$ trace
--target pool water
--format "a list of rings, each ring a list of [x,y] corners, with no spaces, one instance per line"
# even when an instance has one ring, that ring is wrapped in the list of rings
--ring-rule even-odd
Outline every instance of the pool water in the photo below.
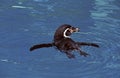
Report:
[[[6,0],[1,0],[0,3],[0,78],[120,78],[120,5],[120,1],[118,0]],[[86,42],[92,42],[96,43],[100,45],[100,48],[88,47],[82,47],[81,49],[86,52],[90,54],[90,56],[86,57],[80,56],[77,52],[73,53],[77,56],[76,57],[75,59],[71,59],[67,58],[65,54],[60,52],[52,47],[53,48],[46,48],[38,49],[32,52],[29,51],[29,48],[35,44],[45,43],[52,42],[55,30],[62,24],[69,24],[76,27],[79,27],[81,31],[79,33],[75,33],[71,36],[75,41]]]

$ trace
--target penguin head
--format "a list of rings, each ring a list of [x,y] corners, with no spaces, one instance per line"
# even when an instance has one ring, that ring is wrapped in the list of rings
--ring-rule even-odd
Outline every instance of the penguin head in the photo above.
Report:
[[[70,35],[75,32],[79,32],[80,30],[81,29],[68,25],[63,32],[63,37],[68,38],[70,38]]]
[[[79,32],[81,30],[79,28],[71,26],[71,25],[68,24],[64,24],[60,26],[56,31],[54,37],[56,39],[66,38],[70,38],[70,35],[75,32]]]

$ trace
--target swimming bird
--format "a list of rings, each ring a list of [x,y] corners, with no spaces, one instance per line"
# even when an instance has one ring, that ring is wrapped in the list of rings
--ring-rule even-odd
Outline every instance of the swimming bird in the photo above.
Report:
[[[54,37],[53,42],[49,43],[45,43],[34,45],[30,48],[30,51],[34,51],[33,50],[41,48],[54,47],[60,51],[61,52],[65,53],[66,54],[68,58],[75,58],[75,55],[71,52],[77,51],[80,55],[85,56],[85,57],[89,55],[89,54],[85,52],[80,49],[81,46],[91,46],[99,48],[99,45],[95,43],[82,42],[74,41],[70,36],[71,34],[75,32],[79,32],[81,30],[79,28],[72,26],[68,24],[64,24],[60,26],[56,31],[54,35]]]

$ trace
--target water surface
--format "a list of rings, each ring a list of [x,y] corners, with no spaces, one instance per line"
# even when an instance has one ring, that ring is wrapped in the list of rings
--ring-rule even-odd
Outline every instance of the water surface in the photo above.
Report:
[[[0,3],[0,39],[0,78],[76,78],[113,78],[120,78],[120,40],[120,5],[120,1],[118,0],[6,0],[1,0]],[[76,57],[75,59],[68,59],[65,54],[62,53],[53,48],[47,48],[39,49],[31,53],[30,53],[29,49],[32,45],[40,43],[45,43],[50,42],[53,40],[53,36],[55,31],[61,24],[66,24],[64,23],[69,24],[78,27],[81,29],[81,33],[76,33],[72,35],[72,38],[77,41],[92,42],[98,43],[100,46],[100,48],[88,47],[82,47],[82,51],[83,50],[90,54],[90,56],[86,57],[80,56],[77,52],[75,53]]]

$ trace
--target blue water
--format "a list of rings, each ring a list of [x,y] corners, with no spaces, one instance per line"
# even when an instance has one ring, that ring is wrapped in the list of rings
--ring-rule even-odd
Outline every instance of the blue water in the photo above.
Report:
[[[0,0],[0,78],[120,78],[120,0]],[[32,45],[40,43],[45,43],[50,42],[53,40],[53,36],[56,29],[63,24],[69,24],[73,26],[79,27],[81,29],[80,33],[74,33],[72,36],[73,39],[77,41],[92,42],[98,43],[100,46],[100,48],[88,47],[82,47],[82,51],[83,50],[91,55],[91,56],[86,57],[80,56],[77,52],[75,53],[76,57],[75,59],[68,59],[65,54],[62,53],[53,48],[46,48],[35,50],[32,54],[29,50],[29,49]]]

